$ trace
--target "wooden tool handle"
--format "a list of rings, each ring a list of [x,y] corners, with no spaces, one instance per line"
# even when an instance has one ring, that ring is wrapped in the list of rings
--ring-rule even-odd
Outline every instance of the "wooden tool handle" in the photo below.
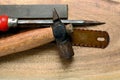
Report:
[[[0,39],[0,56],[2,56],[18,52],[26,50],[39,46],[50,42],[54,40],[53,31],[52,33],[52,28],[44,28],[42,29],[37,29],[29,31],[28,31],[14,35],[6,38]]]

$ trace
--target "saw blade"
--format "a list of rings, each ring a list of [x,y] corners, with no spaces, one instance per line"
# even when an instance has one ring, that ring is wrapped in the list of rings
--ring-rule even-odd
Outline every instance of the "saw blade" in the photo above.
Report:
[[[74,29],[73,33],[71,35],[72,41],[74,46],[78,46],[89,47],[104,48],[108,46],[107,45],[109,44],[109,36],[107,32],[105,31],[100,31],[92,30],[78,29]]]

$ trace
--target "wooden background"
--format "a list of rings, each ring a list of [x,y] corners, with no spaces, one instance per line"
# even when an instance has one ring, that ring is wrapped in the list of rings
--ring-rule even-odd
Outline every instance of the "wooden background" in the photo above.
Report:
[[[74,47],[75,54],[74,58],[71,62],[67,62],[59,58],[58,52],[54,43],[52,43],[36,48],[26,51],[6,56],[0,58],[0,79],[17,80],[21,79],[32,80],[38,80],[42,79],[49,80],[60,80],[58,79],[65,80],[119,80],[120,78],[120,0],[0,0],[0,4],[5,4],[3,5],[10,4],[60,4],[68,4],[69,8],[69,19],[86,19],[93,20],[104,21],[107,23],[104,25],[94,27],[90,27],[90,29],[99,30],[104,30],[108,32],[110,36],[110,42],[109,46],[105,49],[88,48],[84,47]]]

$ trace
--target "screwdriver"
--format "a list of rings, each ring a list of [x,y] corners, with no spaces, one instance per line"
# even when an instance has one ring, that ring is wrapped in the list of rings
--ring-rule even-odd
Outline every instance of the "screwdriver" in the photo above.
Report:
[[[42,25],[52,25],[53,24],[53,20],[45,20],[37,19],[35,20],[31,19],[33,20],[27,19],[23,19],[25,20],[17,18],[12,18],[6,15],[1,15],[0,18],[0,31],[6,32],[4,31],[6,31],[11,27],[17,27],[19,25],[24,25],[29,24],[29,25],[33,24]],[[61,19],[62,23],[67,24],[72,24],[74,26],[80,26],[78,27],[85,26],[97,25],[106,24],[103,22],[96,21],[86,20],[62,20]]]

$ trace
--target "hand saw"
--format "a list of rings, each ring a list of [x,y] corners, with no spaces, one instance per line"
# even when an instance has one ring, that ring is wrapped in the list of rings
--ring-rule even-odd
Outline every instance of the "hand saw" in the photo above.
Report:
[[[78,46],[91,47],[102,48],[106,48],[108,46],[109,42],[109,36],[107,32],[105,31],[90,30],[80,29],[74,29],[74,32],[71,34],[73,45]]]

